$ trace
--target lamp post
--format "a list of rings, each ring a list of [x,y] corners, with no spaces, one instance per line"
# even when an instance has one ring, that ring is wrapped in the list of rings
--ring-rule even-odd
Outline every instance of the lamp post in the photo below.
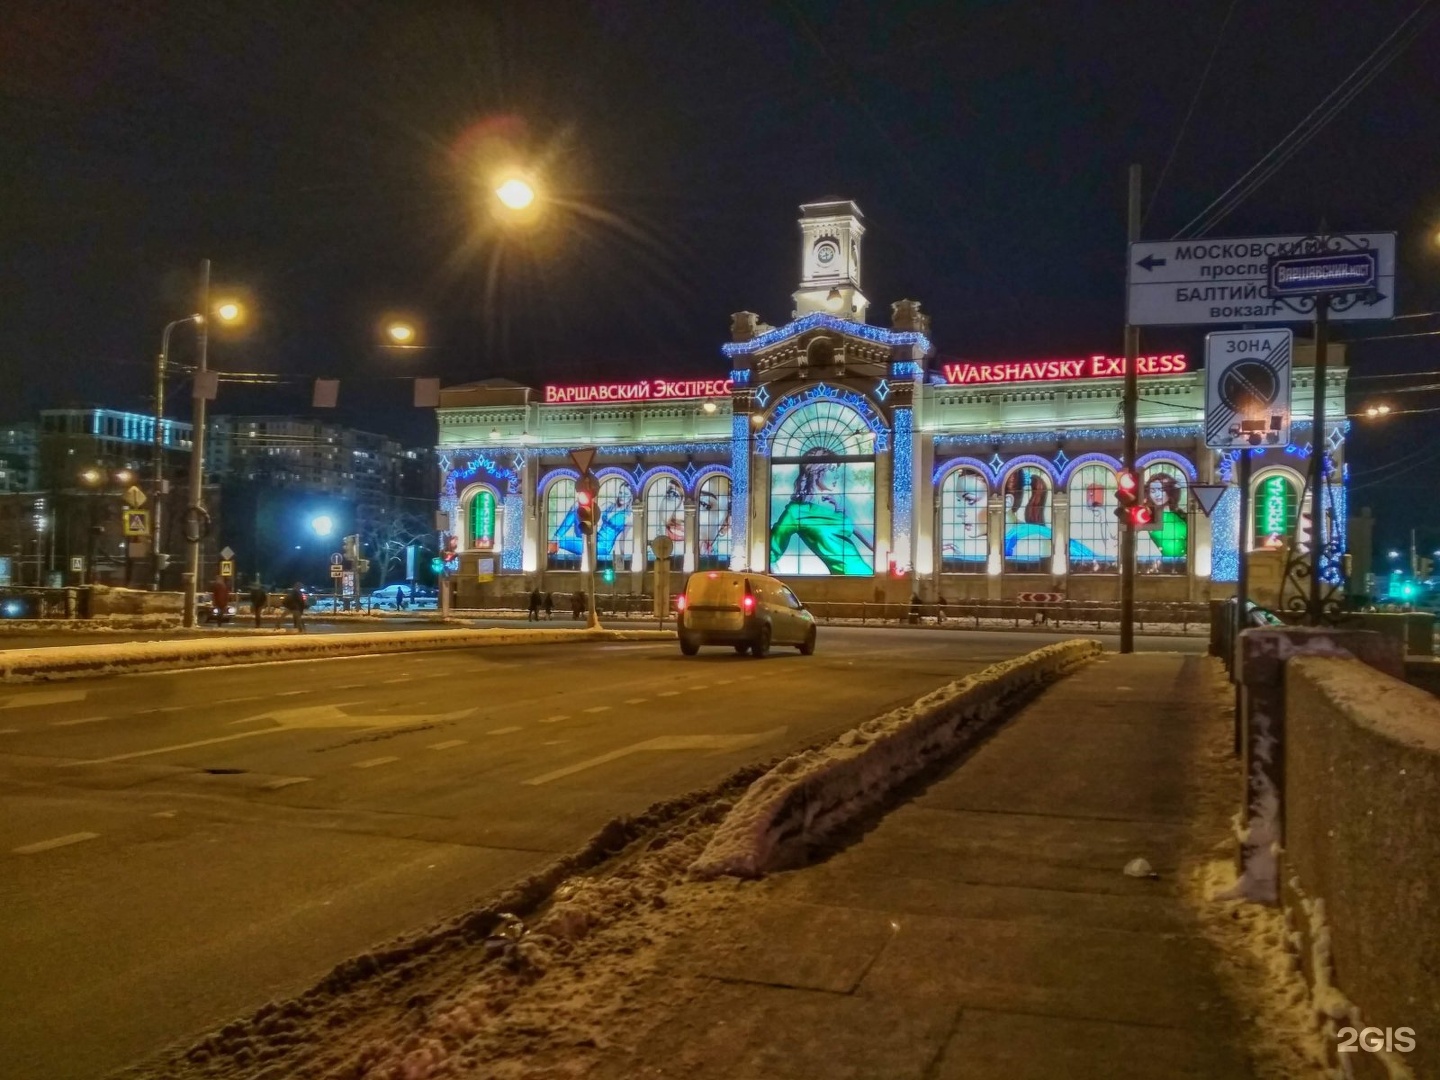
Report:
[[[164,428],[165,382],[169,368],[168,354],[171,334],[176,327],[189,323],[203,323],[203,315],[196,313],[168,323],[163,330],[161,348],[157,362],[154,402],[153,459],[153,489],[154,503],[151,516],[151,552],[153,567],[151,590],[159,591],[164,561],[161,554],[163,497],[168,485],[164,473]]]

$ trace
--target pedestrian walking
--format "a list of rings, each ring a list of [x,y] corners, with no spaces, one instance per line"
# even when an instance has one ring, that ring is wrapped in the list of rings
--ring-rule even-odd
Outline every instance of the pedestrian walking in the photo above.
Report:
[[[303,585],[297,581],[286,594],[283,601],[284,610],[290,614],[295,630],[300,633],[305,633],[304,614],[307,605],[307,599],[304,592]]]
[[[264,609],[268,603],[268,591],[257,577],[249,592],[249,599],[252,606],[252,612],[256,629],[262,628],[262,618]]]
[[[544,594],[544,609],[547,622],[553,619],[554,601],[553,593],[548,591]]]
[[[217,625],[223,625],[227,615],[230,598],[230,588],[223,577],[216,577],[211,586],[211,594],[212,616]]]
[[[577,591],[572,594],[572,616],[577,620],[583,619],[587,610],[587,598],[584,591]]]
[[[921,620],[921,611],[922,601],[918,593],[912,594],[908,615],[908,620],[911,625],[918,625]]]
[[[939,595],[937,602],[937,625],[944,625],[946,618],[946,613],[947,602],[943,595]]]
[[[542,593],[537,586],[531,593],[529,597],[528,616],[528,621],[539,621],[539,614],[543,601]]]

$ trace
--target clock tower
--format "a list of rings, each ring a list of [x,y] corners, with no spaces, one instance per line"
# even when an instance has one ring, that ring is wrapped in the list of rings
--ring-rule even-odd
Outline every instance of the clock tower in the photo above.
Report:
[[[802,281],[793,296],[795,307],[792,317],[799,318],[817,311],[852,321],[865,322],[869,302],[860,290],[861,243],[865,230],[860,209],[850,200],[833,200],[802,205],[800,217]]]

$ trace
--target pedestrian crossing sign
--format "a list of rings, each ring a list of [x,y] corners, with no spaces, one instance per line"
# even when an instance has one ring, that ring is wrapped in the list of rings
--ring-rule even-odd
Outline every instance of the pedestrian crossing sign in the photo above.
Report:
[[[124,513],[124,536],[147,536],[149,531],[148,518],[148,511],[141,509],[126,509]]]

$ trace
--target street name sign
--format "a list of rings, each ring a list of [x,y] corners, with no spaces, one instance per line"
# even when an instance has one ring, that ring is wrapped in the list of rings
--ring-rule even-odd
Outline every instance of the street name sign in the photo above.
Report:
[[[1371,287],[1346,286],[1346,290],[1359,293],[1353,303],[1331,307],[1329,317],[1334,320],[1393,319],[1395,280],[1395,233],[1332,234],[1327,240],[1344,251],[1321,251],[1319,237],[1301,235],[1242,238],[1143,242],[1131,244],[1127,272],[1127,321],[1134,326],[1177,325],[1268,324],[1311,321],[1313,312],[1270,291],[1271,258],[1350,255],[1373,253],[1376,269]]]
[[[1258,447],[1288,445],[1290,437],[1291,387],[1293,331],[1285,328],[1211,332],[1206,337],[1206,380],[1205,445],[1213,449],[1248,449]]]
[[[1375,288],[1378,276],[1378,259],[1375,250],[1331,252],[1315,255],[1271,257],[1269,265],[1269,289],[1271,297],[1309,296],[1368,291]]]

